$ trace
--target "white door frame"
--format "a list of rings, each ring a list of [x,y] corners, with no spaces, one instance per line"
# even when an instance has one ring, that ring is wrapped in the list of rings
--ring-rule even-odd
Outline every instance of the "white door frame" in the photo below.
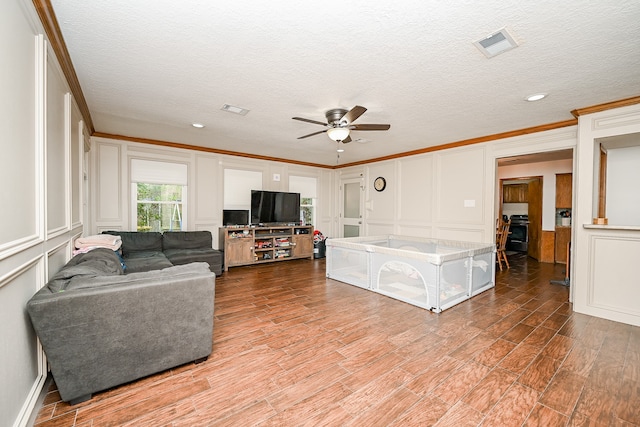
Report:
[[[339,219],[339,237],[345,237],[344,233],[345,227],[357,227],[357,236],[363,236],[364,232],[363,214],[364,210],[364,183],[363,178],[361,175],[360,177],[340,178],[340,199],[339,204],[340,208]],[[356,193],[358,196],[357,204],[358,208],[358,214],[351,217],[345,217],[345,190],[348,185],[352,189],[356,188],[355,185],[357,185],[357,193],[353,192],[349,194],[353,197]],[[352,233],[348,236],[351,236],[355,233]]]

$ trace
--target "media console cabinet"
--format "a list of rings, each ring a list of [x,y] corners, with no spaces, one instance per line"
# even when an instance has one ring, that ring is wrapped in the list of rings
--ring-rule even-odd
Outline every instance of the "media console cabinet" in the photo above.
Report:
[[[246,227],[231,226],[219,228],[219,246],[224,252],[224,271],[230,267],[305,258],[313,259],[313,226],[266,226]]]

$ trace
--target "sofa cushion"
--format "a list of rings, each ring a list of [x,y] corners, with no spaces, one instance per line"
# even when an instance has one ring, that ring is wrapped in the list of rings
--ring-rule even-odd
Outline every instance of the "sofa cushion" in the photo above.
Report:
[[[73,279],[87,281],[93,277],[121,275],[124,274],[120,258],[113,250],[105,248],[98,248],[85,253],[78,254],[74,257],[58,272],[49,280],[47,286],[51,292],[59,292],[65,290]]]
[[[178,249],[212,249],[212,236],[210,231],[190,231],[186,232],[180,231],[169,231],[163,233],[163,250]]]
[[[133,252],[129,252],[125,257],[126,274],[141,272],[145,272],[153,270],[158,270],[173,266],[173,265],[163,253],[159,251],[137,251]]]
[[[122,249],[124,257],[128,257],[130,253],[140,251],[155,251],[162,252],[162,234],[158,232],[138,232],[113,230],[111,231],[104,231],[103,234],[120,235],[122,240]]]
[[[139,282],[149,282],[151,285],[159,280],[177,276],[210,273],[207,263],[198,262],[185,265],[177,266],[170,266],[165,268],[141,272],[127,274],[120,277],[110,276],[101,276],[93,278],[90,280],[72,280],[67,287],[67,291],[79,289],[90,289],[105,286],[134,283]]]
[[[221,274],[222,260],[222,252],[209,248],[207,249],[169,249],[164,251],[164,253],[171,263],[175,265],[181,265],[193,262],[205,262],[209,264],[210,270],[219,275]]]

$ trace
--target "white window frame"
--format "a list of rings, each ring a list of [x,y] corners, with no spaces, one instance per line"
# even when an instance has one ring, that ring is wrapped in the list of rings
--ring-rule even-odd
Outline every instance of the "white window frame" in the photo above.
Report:
[[[150,204],[148,203],[165,204],[176,204],[176,201],[162,201],[160,202],[144,200],[138,200],[138,182],[131,182],[131,207],[132,205],[131,214],[131,230],[137,231],[138,223],[137,209],[139,203],[143,203]],[[181,226],[180,230],[172,230],[175,231],[186,231],[188,228],[188,212],[187,195],[188,193],[187,186],[183,185],[182,188],[182,195],[180,203],[181,207]],[[174,184],[167,184],[145,183],[143,184],[164,185],[176,185]]]

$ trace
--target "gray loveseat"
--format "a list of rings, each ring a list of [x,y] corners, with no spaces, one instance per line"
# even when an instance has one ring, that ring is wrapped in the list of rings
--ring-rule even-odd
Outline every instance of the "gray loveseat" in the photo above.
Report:
[[[212,350],[215,282],[215,275],[204,261],[175,266],[157,261],[146,265],[147,271],[124,273],[119,255],[110,249],[100,248],[74,257],[39,291],[27,302],[27,310],[37,335],[41,341],[62,399],[73,404],[89,399],[93,393],[189,362],[206,359]]]

